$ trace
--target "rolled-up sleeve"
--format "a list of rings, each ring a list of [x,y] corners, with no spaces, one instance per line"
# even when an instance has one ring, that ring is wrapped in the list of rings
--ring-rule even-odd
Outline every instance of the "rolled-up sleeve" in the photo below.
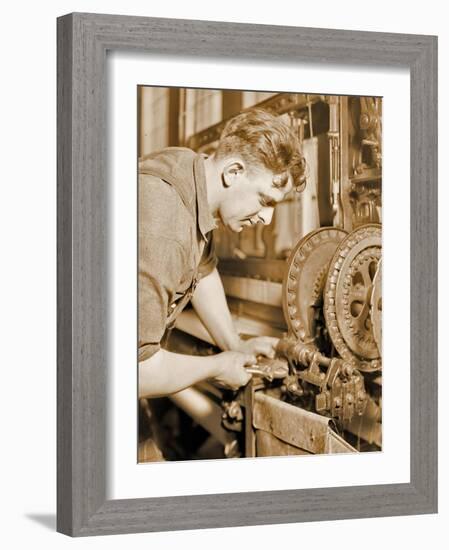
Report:
[[[168,309],[176,293],[176,289],[179,283],[179,274],[185,261],[182,249],[178,243],[155,234],[147,233],[144,237],[140,236],[139,287],[139,350],[138,357],[140,361],[148,358],[160,349],[160,342],[165,332]]]
[[[166,221],[166,210],[174,207],[172,201],[177,200],[169,190],[165,192],[167,183],[157,181],[152,185],[139,181],[139,256],[138,279],[138,318],[139,322],[138,347],[138,360],[141,361],[149,358],[160,349],[160,343],[166,328],[167,314],[169,306],[172,302],[177,290],[186,260],[184,250],[180,243],[170,235],[170,229],[163,226]]]

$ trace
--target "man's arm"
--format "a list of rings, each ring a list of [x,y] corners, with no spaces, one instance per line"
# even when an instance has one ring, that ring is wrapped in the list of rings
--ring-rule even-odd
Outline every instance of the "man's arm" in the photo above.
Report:
[[[232,352],[220,354],[214,357],[198,357],[176,354],[160,349],[160,343],[166,328],[167,314],[169,306],[176,294],[187,262],[186,252],[187,244],[183,241],[186,212],[179,196],[170,186],[157,178],[147,176],[139,179],[139,393],[140,397],[155,397],[175,393],[202,380],[210,378],[236,389],[249,381],[250,377],[243,366],[255,363],[255,357]]]
[[[139,398],[145,397],[153,398],[176,393],[203,380],[212,379],[232,389],[236,389],[247,384],[251,376],[245,371],[244,367],[255,363],[256,359],[253,355],[236,352],[226,352],[211,356],[202,357],[177,354],[161,349],[147,359],[139,362]]]
[[[239,351],[252,354],[260,354],[270,357],[274,357],[274,348],[278,342],[278,338],[266,337],[256,337],[245,341],[241,340],[235,328],[227,302],[222,282],[216,267],[206,276],[200,280],[191,301],[193,306],[199,317],[213,338],[218,347],[223,350],[230,350]]]

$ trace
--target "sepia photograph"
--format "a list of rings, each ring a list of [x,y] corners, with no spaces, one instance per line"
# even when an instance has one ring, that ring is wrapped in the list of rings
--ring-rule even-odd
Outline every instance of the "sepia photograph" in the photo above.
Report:
[[[382,98],[301,92],[227,90],[144,86],[137,87],[138,138],[137,167],[138,189],[138,463],[323,454],[375,452],[382,450]]]

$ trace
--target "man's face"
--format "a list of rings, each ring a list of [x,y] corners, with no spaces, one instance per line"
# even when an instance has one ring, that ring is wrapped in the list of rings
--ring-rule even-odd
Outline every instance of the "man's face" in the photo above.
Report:
[[[292,188],[290,180],[283,188],[277,188],[273,186],[273,173],[267,169],[261,168],[249,171],[245,165],[237,162],[225,168],[223,172],[223,180],[225,184],[225,189],[219,210],[221,221],[234,232],[240,232],[244,227],[262,223],[266,225],[271,224],[274,208],[277,203],[283,200],[285,196]]]

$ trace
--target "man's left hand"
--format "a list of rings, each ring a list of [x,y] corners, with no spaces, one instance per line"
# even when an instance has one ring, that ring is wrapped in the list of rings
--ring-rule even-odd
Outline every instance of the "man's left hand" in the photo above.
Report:
[[[259,337],[255,337],[247,340],[241,340],[240,346],[238,351],[245,353],[256,355],[263,355],[269,358],[275,358],[275,349],[279,341],[279,338],[264,336]]]

